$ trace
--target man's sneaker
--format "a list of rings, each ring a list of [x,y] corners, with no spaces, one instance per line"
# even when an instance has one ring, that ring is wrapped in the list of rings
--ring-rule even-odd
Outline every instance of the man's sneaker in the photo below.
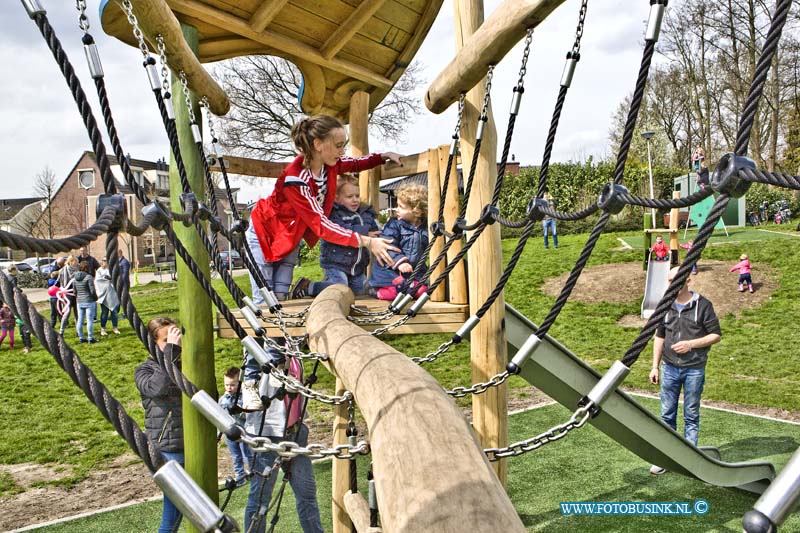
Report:
[[[649,471],[650,474],[655,475],[660,475],[666,473],[667,470],[664,468],[656,465],[652,465]]]
[[[100,340],[96,339],[93,338],[88,340],[88,343],[92,344],[100,342],[98,341]]]
[[[259,395],[258,384],[256,380],[246,380],[242,385],[242,409],[248,411],[258,411],[263,409],[263,404]]]
[[[308,291],[311,281],[310,279],[302,277],[296,283],[292,289],[290,293],[290,299],[299,299],[304,298],[308,295]]]

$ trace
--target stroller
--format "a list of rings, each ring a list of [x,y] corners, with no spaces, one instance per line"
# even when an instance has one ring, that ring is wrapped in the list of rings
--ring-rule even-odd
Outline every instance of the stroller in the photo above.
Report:
[[[775,208],[774,223],[779,224],[790,223],[792,214],[787,201],[785,200],[781,200],[775,203]]]

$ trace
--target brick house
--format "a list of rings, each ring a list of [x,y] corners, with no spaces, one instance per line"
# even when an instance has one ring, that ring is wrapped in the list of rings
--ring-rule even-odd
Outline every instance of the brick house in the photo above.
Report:
[[[0,199],[0,230],[21,235],[31,235],[35,237],[47,237],[47,234],[38,234],[33,230],[42,212],[42,198],[31,197],[31,198]],[[28,252],[2,247],[0,251],[0,259],[19,261],[29,256]]]
[[[97,197],[104,193],[100,171],[94,152],[84,151],[61,185],[54,193],[51,205],[54,238],[61,238],[80,232],[93,224],[96,219],[96,207]],[[127,258],[135,265],[137,260],[142,267],[160,262],[174,261],[174,248],[166,239],[164,233],[150,228],[143,236],[135,237],[123,233],[119,234],[119,243]],[[165,205],[169,206],[169,165],[164,161],[148,161],[127,157],[137,183],[143,186],[151,199],[158,198]],[[119,193],[124,194],[127,202],[128,215],[136,225],[141,221],[141,211],[143,206],[124,182],[124,177],[120,166],[115,156],[108,156]],[[215,196],[222,221],[226,226],[230,223],[229,204],[224,189],[215,189]],[[101,238],[88,245],[90,254],[99,259],[105,255],[105,238]],[[48,217],[41,216],[36,225],[36,231],[44,236],[48,233]],[[228,250],[228,241],[220,234],[219,239],[219,250]],[[237,208],[241,213],[246,207],[237,203]],[[231,189],[235,200],[238,189]]]

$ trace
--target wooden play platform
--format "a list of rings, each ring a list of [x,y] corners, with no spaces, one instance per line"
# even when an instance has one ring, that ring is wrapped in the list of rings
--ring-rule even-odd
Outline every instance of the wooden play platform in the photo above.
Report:
[[[391,334],[454,333],[468,319],[469,304],[455,304],[447,302],[438,302],[428,301],[418,314],[405,324],[390,331]],[[355,305],[365,311],[376,312],[385,311],[389,302],[368,298],[357,299]],[[283,302],[283,310],[288,313],[298,313],[311,304],[312,299],[301,299]],[[218,312],[217,319],[218,336],[222,338],[236,338],[234,331],[225,319]],[[400,319],[402,315],[375,324],[361,325],[367,332]],[[253,335],[253,331],[238,310],[233,310],[233,314],[249,335]],[[268,337],[280,337],[283,333],[275,326],[265,323]],[[301,335],[305,333],[305,327],[288,328],[288,332],[292,335]]]

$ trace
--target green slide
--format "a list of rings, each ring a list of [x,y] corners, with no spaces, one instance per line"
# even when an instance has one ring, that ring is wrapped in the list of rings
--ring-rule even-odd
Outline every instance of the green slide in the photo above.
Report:
[[[714,448],[698,448],[687,441],[624,392],[616,391],[607,399],[598,415],[590,421],[598,429],[641,458],[645,466],[656,464],[670,471],[693,477],[715,486],[734,487],[756,493],[763,492],[775,475],[774,467],[769,462],[726,463],[719,460],[719,452]],[[548,335],[534,351],[529,360],[523,365],[520,376],[552,398],[572,411],[576,409],[579,402],[599,380],[601,375]],[[505,325],[510,358],[536,329],[534,324],[511,306],[506,305]],[[598,458],[598,463],[602,464],[602,458]]]

